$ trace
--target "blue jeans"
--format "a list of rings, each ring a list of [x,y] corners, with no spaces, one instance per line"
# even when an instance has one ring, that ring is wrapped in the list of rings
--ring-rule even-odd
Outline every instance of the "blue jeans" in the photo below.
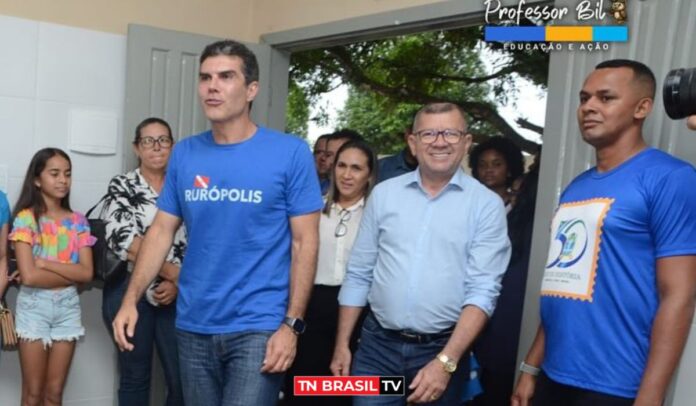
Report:
[[[179,348],[181,375],[186,406],[228,406],[237,405],[274,406],[278,401],[278,397],[284,374],[269,374],[260,372],[266,349],[266,344],[273,332],[267,331],[257,331],[212,335],[192,333],[177,329],[177,336]]]
[[[22,286],[17,296],[16,315],[16,331],[19,338],[30,341],[41,340],[45,348],[51,346],[54,341],[74,341],[84,335],[84,328],[81,321],[81,310],[79,297],[76,286],[70,286],[58,289],[35,288],[27,286]]]
[[[406,381],[406,393],[405,397],[395,396],[354,397],[353,406],[390,405],[406,405],[406,399],[410,394],[408,388],[419,370],[436,357],[447,343],[448,338],[440,338],[427,343],[410,343],[398,340],[385,333],[372,314],[369,314],[363,324],[361,339],[357,350],[352,368],[352,376],[404,376]],[[441,397],[434,402],[427,403],[433,405],[462,405],[463,391],[469,376],[469,358],[466,354],[460,360],[456,371],[451,377],[446,390]]]
[[[138,319],[134,336],[131,340],[135,347],[133,351],[118,351],[118,357],[119,375],[120,379],[118,392],[119,406],[149,406],[153,350],[155,346],[163,368],[167,390],[166,406],[179,406],[184,404],[180,378],[175,328],[176,302],[166,306],[154,307],[143,298],[137,303]],[[103,293],[102,314],[105,324],[113,337],[112,322],[121,305],[122,300],[130,278],[129,274],[117,280],[112,281],[104,287]]]

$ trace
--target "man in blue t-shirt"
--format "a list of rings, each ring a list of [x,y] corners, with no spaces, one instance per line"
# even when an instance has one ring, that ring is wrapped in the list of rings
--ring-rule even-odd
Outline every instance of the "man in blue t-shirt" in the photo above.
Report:
[[[122,306],[113,323],[115,338],[121,350],[133,350],[127,338],[132,337],[137,319],[136,303],[160,269],[176,230],[183,220],[188,233],[188,246],[178,283],[179,290],[176,325],[182,384],[186,405],[276,405],[283,374],[294,360],[298,336],[304,331],[303,317],[316,271],[319,211],[323,205],[313,158],[307,144],[301,139],[258,126],[249,118],[251,104],[258,91],[258,66],[254,54],[243,44],[228,40],[207,45],[201,56],[198,91],[201,105],[213,129],[180,141],[172,151],[164,186],[157,203],[159,210],[144,240]]]
[[[642,135],[642,126],[653,106],[655,79],[649,68],[641,63],[628,60],[611,60],[599,64],[587,77],[581,91],[577,116],[583,140],[595,148],[597,165],[576,177],[562,194],[551,227],[551,242],[541,289],[541,323],[535,340],[520,368],[522,372],[513,396],[513,405],[526,405],[533,396],[533,405],[658,405],[663,403],[667,387],[683,350],[693,315],[696,293],[696,173],[692,165],[646,145]]]

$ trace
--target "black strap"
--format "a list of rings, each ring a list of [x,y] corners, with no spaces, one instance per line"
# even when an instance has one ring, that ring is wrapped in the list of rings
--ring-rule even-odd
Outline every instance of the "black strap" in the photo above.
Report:
[[[85,217],[89,219],[92,212],[109,197],[111,196],[111,193],[107,191],[107,193],[100,198],[99,201],[86,212]],[[103,205],[99,217],[101,218],[105,208]]]

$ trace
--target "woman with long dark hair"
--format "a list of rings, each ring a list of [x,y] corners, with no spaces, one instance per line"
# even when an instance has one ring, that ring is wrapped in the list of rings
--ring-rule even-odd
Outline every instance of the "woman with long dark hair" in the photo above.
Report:
[[[292,393],[294,376],[312,375],[332,375],[329,368],[334,349],[338,317],[338,293],[342,284],[349,255],[358,230],[365,202],[377,180],[377,165],[376,156],[368,144],[360,140],[353,140],[345,143],[338,149],[331,172],[331,182],[325,205],[320,219],[319,234],[320,238],[317,271],[314,288],[306,312],[307,329],[298,342],[298,349],[294,363],[286,375],[286,404],[291,405],[338,405],[351,405],[351,399],[346,397],[329,398],[325,397],[294,397]]]
[[[19,355],[22,374],[22,406],[62,404],[63,391],[74,352],[77,339],[84,335],[77,284],[91,281],[93,273],[92,253],[91,246],[97,241],[90,233],[89,223],[83,214],[73,211],[69,204],[72,172],[70,157],[63,151],[56,148],[46,148],[37,152],[30,162],[19,197],[13,212],[13,225],[9,238],[13,246],[21,279],[21,287],[17,297],[16,318],[16,329],[19,339]]]

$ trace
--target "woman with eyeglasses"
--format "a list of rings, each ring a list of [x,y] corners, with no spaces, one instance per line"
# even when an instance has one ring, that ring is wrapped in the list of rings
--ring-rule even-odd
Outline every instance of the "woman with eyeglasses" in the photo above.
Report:
[[[286,375],[285,392],[287,405],[351,405],[350,397],[337,397],[333,399],[325,397],[293,397],[293,376],[320,375],[331,375],[329,368],[334,348],[338,317],[338,293],[343,280],[350,252],[359,227],[365,202],[377,180],[377,165],[376,156],[368,144],[360,140],[353,140],[345,143],[338,149],[331,172],[331,182],[320,220],[319,233],[320,239],[317,270],[314,287],[306,313],[307,331],[299,338],[297,353],[294,363]]]
[[[105,202],[106,239],[107,245],[118,257],[129,262],[127,272],[115,277],[104,286],[102,312],[103,319],[113,337],[112,322],[119,309],[129,282],[134,263],[146,232],[153,220],[157,210],[156,201],[164,183],[166,168],[174,142],[168,122],[158,118],[147,118],[136,127],[133,150],[139,160],[139,166],[134,170],[114,177],[108,187],[109,195]],[[176,233],[171,249],[157,279],[151,284],[143,298],[137,305],[138,321],[131,341],[135,347],[133,351],[118,352],[119,382],[118,397],[120,406],[149,405],[153,347],[156,347],[163,368],[167,390],[166,406],[184,405],[179,373],[175,325],[177,281],[186,246],[185,231],[182,225]]]

